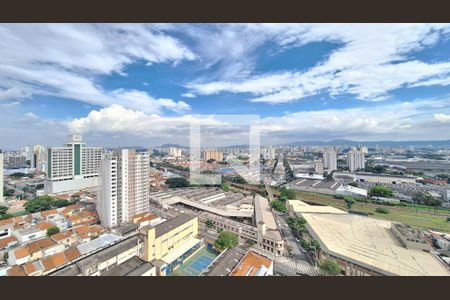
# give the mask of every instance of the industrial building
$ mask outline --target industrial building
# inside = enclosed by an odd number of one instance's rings
[[[342,269],[344,274],[350,276],[365,276],[376,275],[399,276],[450,276],[449,270],[431,253],[424,251],[427,247],[420,242],[409,242],[405,244],[411,234],[416,234],[404,230],[404,226],[400,226],[401,230],[398,230],[398,226],[391,222],[347,213],[337,209],[324,206],[310,206],[302,202],[295,204],[291,200],[288,207],[306,220],[306,227],[313,238],[319,242],[320,248],[318,255],[319,260],[330,258],[336,261]]]

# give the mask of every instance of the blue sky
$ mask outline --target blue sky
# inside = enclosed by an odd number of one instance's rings
[[[0,25],[0,109],[3,113],[0,122],[0,148],[14,148],[26,144],[60,145],[69,133],[81,133],[89,144],[108,146],[154,146],[163,143],[187,143],[189,121],[205,122],[199,115],[258,115],[261,122],[261,140],[263,144],[313,140],[349,139],[358,140],[411,140],[450,139],[450,25],[446,24],[106,24],[10,24]],[[246,138],[242,128],[224,129],[228,125],[215,122],[216,132],[222,132],[215,142],[225,144],[243,143]]]

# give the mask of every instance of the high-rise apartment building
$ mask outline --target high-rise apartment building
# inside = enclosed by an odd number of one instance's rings
[[[0,202],[3,202],[3,156],[2,149],[0,149]]]
[[[363,152],[354,148],[352,148],[347,154],[347,165],[349,169],[350,172],[353,172],[359,169],[364,169],[365,167],[365,156]]]
[[[275,149],[271,146],[267,147],[269,148],[263,148],[262,152],[264,160],[265,159],[271,160],[275,159],[276,155],[275,154]]]
[[[113,227],[131,221],[135,215],[149,210],[149,196],[150,180],[149,176],[150,168],[149,152],[137,152],[131,149],[120,149],[104,155],[101,164],[100,176],[101,178],[101,192],[98,197],[97,208],[100,219],[103,225],[109,227]]]
[[[180,157],[182,156],[182,152],[181,149],[179,149],[175,147],[169,147],[169,153],[167,153],[171,156],[176,157]]]
[[[34,166],[32,163],[31,167],[37,170],[37,171],[44,172],[46,171],[46,162],[47,158],[46,151],[45,147],[40,145],[34,145],[34,156],[33,161],[34,159]]]
[[[103,151],[101,147],[86,147],[82,140],[81,135],[71,135],[68,142],[63,147],[48,147],[47,152],[47,172],[44,184],[45,193],[58,193],[72,191],[76,191],[87,188],[93,188],[98,186],[98,174]]]
[[[329,174],[330,173],[333,171],[337,170],[337,155],[335,150],[331,149],[327,150],[326,150],[323,155],[324,159],[324,166],[327,170]]]
[[[6,151],[2,154],[4,155],[3,160],[5,169],[16,169],[25,168],[27,167],[26,162],[26,158],[23,151]]]
[[[204,153],[204,160],[206,161],[210,159],[214,159],[216,161],[223,161],[224,158],[223,153],[223,152],[216,150],[205,150]]]
[[[366,146],[362,146],[361,145],[360,150],[363,154],[368,154],[368,147]]]
[[[322,161],[320,160],[316,160],[318,161],[314,161],[314,171],[316,174],[320,174],[321,176],[324,172],[324,165]]]

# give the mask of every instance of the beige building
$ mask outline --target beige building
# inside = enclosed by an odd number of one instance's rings
[[[208,150],[204,151],[204,160],[207,161],[210,159],[215,159],[213,160],[220,162],[218,161],[223,161],[224,158],[223,153],[223,152],[216,150]]]
[[[184,257],[197,249],[201,243],[201,240],[197,239],[198,231],[198,217],[190,214],[183,214],[155,226],[146,226],[140,229],[140,234],[143,239],[144,249],[142,257],[145,261],[150,262],[157,266],[158,272],[164,276],[166,268],[170,269],[170,265],[181,257]]]
[[[319,260],[330,258],[337,261],[346,276],[369,276],[373,275],[402,276],[449,276],[450,272],[433,254],[428,253],[417,247],[405,247],[392,230],[393,223],[382,220],[350,214],[340,210],[325,207],[313,206],[301,202],[297,203],[290,201],[289,205],[290,209],[295,211],[307,221],[306,226],[312,237],[319,242],[320,248],[318,255]]]
[[[114,227],[123,223],[130,222],[135,215],[148,212],[149,207],[150,169],[149,155],[148,152],[138,152],[132,149],[121,149],[113,152],[105,154],[102,160],[100,173],[101,187],[101,192],[98,199],[97,208],[100,219],[103,225],[107,227]]]

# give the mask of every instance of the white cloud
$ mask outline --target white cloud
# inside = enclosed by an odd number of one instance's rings
[[[181,96],[187,98],[195,98],[196,96],[194,94],[190,93],[182,93]]]
[[[402,87],[439,84],[444,85],[450,84],[450,61],[427,63],[410,57],[415,52],[434,45],[441,37],[449,33],[449,26],[438,24],[321,24],[305,25],[282,24],[254,25],[231,26],[232,30],[256,34],[265,41],[275,41],[281,48],[300,46],[313,42],[325,41],[339,43],[339,47],[333,51],[323,60],[310,69],[302,71],[287,70],[273,74],[253,74],[230,79],[210,80],[197,80],[185,85],[195,94],[211,95],[224,92],[239,93],[249,93],[256,96],[249,101],[256,102],[279,103],[290,102],[308,96],[327,92],[332,96],[350,93],[362,100],[380,101],[387,97],[389,92]]]
[[[29,112],[25,114],[25,116],[24,120],[27,121],[34,121],[39,119],[39,117],[35,114],[33,112]]]
[[[111,91],[106,90],[98,84],[98,76],[115,73],[126,75],[126,66],[137,61],[142,60],[152,64],[159,63],[177,63],[184,60],[193,60],[197,57],[184,45],[180,41],[157,30],[153,30],[151,26],[134,24],[102,25],[74,24],[40,24],[36,25],[4,24],[0,27],[0,87],[5,88],[0,90],[0,99],[14,100],[18,98],[28,97],[33,94],[55,96],[77,100],[96,105],[107,106],[114,103],[119,103],[127,107],[139,108],[147,112],[159,112],[161,107],[177,111],[183,111],[189,108],[186,103],[167,99],[155,99],[146,93],[141,91],[119,89]],[[130,101],[130,95],[136,95],[138,99]]]
[[[440,122],[445,123],[450,123],[450,114],[446,114],[438,113],[440,114],[436,114],[435,113],[434,118]]]
[[[32,95],[28,93],[27,93],[16,87],[12,87],[7,89],[1,89],[0,87],[0,101],[5,100],[21,100],[25,98],[28,98]]]
[[[396,140],[415,139],[450,139],[450,129],[447,124],[442,124],[436,115],[450,117],[450,115],[436,114],[437,111],[448,111],[450,107],[449,100],[419,100],[418,101],[376,105],[362,108],[332,109],[317,111],[304,111],[289,113],[279,117],[267,117],[261,119],[261,132],[263,142],[290,142],[298,140],[323,140],[339,138],[346,138],[358,140],[383,139]],[[138,111],[127,109],[119,105],[114,105],[95,111],[91,111],[86,117],[75,119],[66,124],[71,132],[90,135],[95,134],[119,135],[123,137],[122,142],[131,136],[152,140],[166,136],[171,141],[183,141],[187,145],[189,133],[189,122],[196,122],[208,129],[203,135],[209,141],[211,137],[215,137],[218,143],[228,142],[232,143],[238,140],[242,143],[249,140],[245,135],[243,127],[228,123],[214,115],[204,117],[187,115],[176,117],[165,117],[154,114],[147,114]]]

